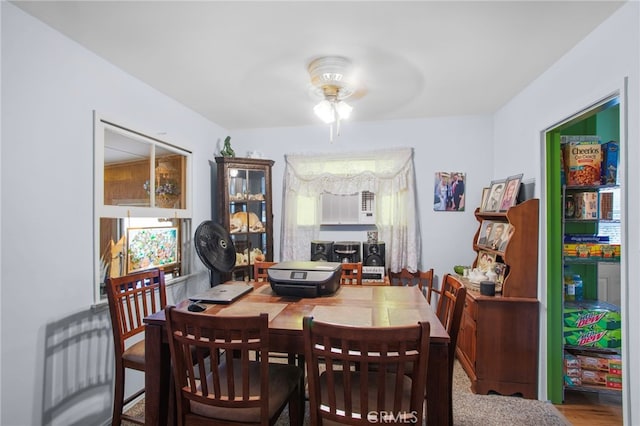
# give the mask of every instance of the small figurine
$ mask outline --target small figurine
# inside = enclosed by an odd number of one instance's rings
[[[227,136],[224,141],[224,146],[220,153],[223,157],[235,157],[235,153],[233,149],[231,148],[230,143],[230,136]]]

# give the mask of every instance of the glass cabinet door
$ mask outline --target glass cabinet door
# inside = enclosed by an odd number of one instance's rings
[[[219,157],[216,160],[218,171],[219,214],[223,224],[229,231],[236,250],[236,265],[233,272],[222,278],[229,280],[253,280],[253,264],[257,261],[272,261],[273,257],[272,217],[271,206],[271,168],[273,161],[265,160]]]

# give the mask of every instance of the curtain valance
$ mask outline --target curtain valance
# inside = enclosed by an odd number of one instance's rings
[[[370,191],[375,193],[406,190],[413,175],[412,157],[414,151],[410,148],[400,149],[372,151],[368,152],[312,155],[286,155],[287,171],[285,175],[285,184],[287,188],[299,194],[309,196],[325,192],[335,194],[349,194],[361,191]]]

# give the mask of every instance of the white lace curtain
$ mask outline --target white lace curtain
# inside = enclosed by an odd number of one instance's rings
[[[413,272],[418,269],[421,249],[420,242],[419,218],[417,211],[412,148],[399,149],[352,153],[309,155],[287,155],[284,178],[283,211],[280,258],[284,261],[305,259],[309,257],[311,241],[318,239],[320,230],[319,198],[321,193],[350,194],[362,191],[372,191],[376,197],[376,223],[379,240],[385,242],[387,267],[396,272],[405,267]]]

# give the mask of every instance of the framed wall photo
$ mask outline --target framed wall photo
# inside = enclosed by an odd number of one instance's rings
[[[499,180],[494,180],[491,182],[490,191],[486,205],[484,211],[489,212],[495,212],[499,211],[506,183],[506,179],[501,179]]]
[[[434,211],[464,211],[465,203],[465,173],[452,171],[448,172],[443,171],[435,173],[434,195]]]
[[[515,205],[517,198],[521,181],[522,181],[523,174],[519,174],[517,175],[511,176],[506,179],[505,187],[503,197],[500,206],[499,211],[507,211],[511,207]]]

